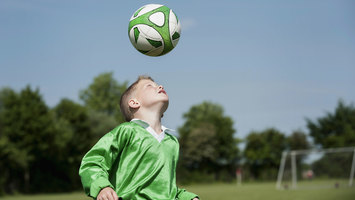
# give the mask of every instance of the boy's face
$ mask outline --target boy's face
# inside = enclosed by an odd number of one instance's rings
[[[140,105],[147,108],[152,107],[158,106],[162,108],[163,112],[167,109],[169,101],[168,95],[162,86],[148,79],[144,79],[140,81],[139,81],[136,87],[135,95],[134,99],[135,98],[139,101]]]

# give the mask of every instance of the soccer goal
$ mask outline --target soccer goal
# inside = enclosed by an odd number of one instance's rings
[[[276,189],[290,189],[305,188],[336,187],[334,188],[343,187],[353,187],[353,182],[355,170],[355,147],[345,147],[343,148],[315,149],[311,150],[302,150],[284,151],[282,154],[276,185]]]

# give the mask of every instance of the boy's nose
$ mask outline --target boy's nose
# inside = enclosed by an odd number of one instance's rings
[[[165,88],[161,85],[160,84],[158,88],[160,89],[164,89]]]

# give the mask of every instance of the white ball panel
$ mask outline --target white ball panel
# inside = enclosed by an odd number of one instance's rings
[[[158,26],[163,26],[165,21],[165,17],[164,13],[160,12],[156,12],[149,16],[149,19],[150,21]]]
[[[162,6],[164,5],[156,4],[148,4],[144,6],[143,6],[136,11],[132,16],[130,20],[132,20],[144,14],[149,12]],[[140,11],[136,17],[134,17],[134,15],[139,9]]]
[[[174,40],[173,41],[172,37],[175,32],[181,33],[181,29],[180,20],[179,22],[176,16],[172,10],[170,10],[169,17],[169,28],[170,38],[174,47],[176,46],[179,40],[179,38]]]
[[[129,32],[129,38],[132,44],[134,45],[135,41],[134,32],[134,28],[132,28]]]
[[[143,35],[140,33],[137,39],[137,43],[135,40],[134,29],[137,27],[140,32],[140,28],[138,26],[134,26],[130,31],[129,36],[131,42],[135,48],[141,50],[145,51],[149,51],[154,48],[145,38],[144,35]]]
[[[147,41],[145,37],[142,37],[141,34],[138,38],[136,45],[136,48],[140,50],[147,51],[149,51],[153,49],[154,47]]]
[[[141,35],[144,35],[144,37],[155,40],[160,40],[158,41],[162,40],[162,38],[158,31],[151,27],[147,25],[143,24],[141,24],[137,25],[137,26],[139,30]]]
[[[175,31],[177,26],[177,18],[171,9],[170,8],[169,19],[169,30],[171,36]]]
[[[136,49],[143,51],[147,51],[146,55],[153,56],[157,56],[159,55],[163,52],[164,48],[164,43],[162,38],[160,34],[153,28],[147,25],[141,24],[140,24],[133,27],[132,28],[129,33],[129,37],[131,42]],[[149,43],[147,39],[151,39],[157,41],[161,41],[163,45],[157,48],[156,48]],[[138,37],[137,42],[135,41],[134,28],[138,28],[138,29],[140,33]]]
[[[176,33],[177,31],[180,35],[181,33],[181,28],[180,23],[179,21],[177,26]],[[180,38],[174,40],[171,38],[172,39],[172,43],[174,47],[176,46]]]
[[[160,55],[163,51],[164,50],[164,46],[160,46],[162,47],[154,48],[152,50],[147,53],[146,54],[150,56],[156,56]]]

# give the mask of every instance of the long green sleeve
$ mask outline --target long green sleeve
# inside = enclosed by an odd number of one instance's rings
[[[117,158],[118,154],[125,145],[126,140],[124,131],[122,127],[118,127],[102,137],[83,158],[79,172],[83,185],[85,193],[89,196],[96,198],[101,189],[108,187],[114,188],[113,184],[109,180],[109,172],[111,169],[113,164]]]

